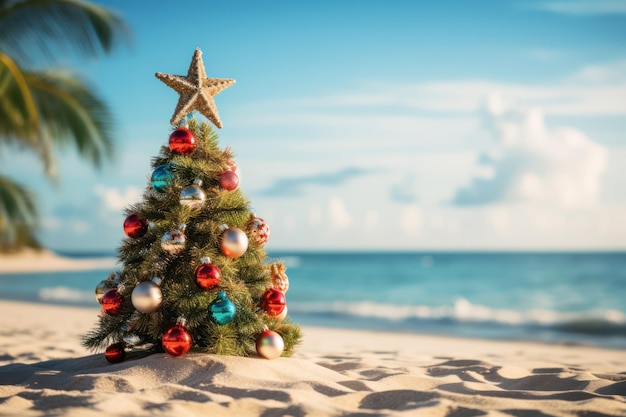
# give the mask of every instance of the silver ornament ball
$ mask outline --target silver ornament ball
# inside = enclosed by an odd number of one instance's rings
[[[261,334],[257,339],[256,344],[256,349],[258,354],[263,357],[267,359],[274,359],[280,357],[284,350],[284,342],[281,336],[277,333],[273,331],[266,329]]]
[[[158,285],[150,281],[140,282],[133,290],[131,297],[132,303],[136,310],[143,313],[151,313],[158,309],[162,301],[162,292]]]
[[[184,233],[184,225],[180,225],[183,226],[178,229],[174,229],[169,231],[164,234],[161,240],[161,246],[163,250],[173,255],[178,254],[184,250],[186,245],[186,237]]]
[[[116,271],[115,273],[111,273],[107,279],[103,280],[96,286],[95,291],[95,298],[100,305],[102,303],[102,299],[105,293],[110,289],[117,288],[119,283],[120,273]]]
[[[201,180],[196,180],[193,185],[190,186],[183,189],[180,195],[180,204],[188,207],[195,210],[201,209],[205,202],[206,198],[206,193],[199,187],[203,184]]]

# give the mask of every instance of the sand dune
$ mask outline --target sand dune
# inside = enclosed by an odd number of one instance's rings
[[[0,302],[0,416],[38,416],[45,415],[92,416],[106,414],[113,416],[305,416],[466,416],[626,416],[626,352],[589,347],[519,343],[306,327],[304,342],[294,357],[270,361],[254,357],[246,358],[191,354],[175,358],[162,353],[113,365],[108,364],[101,355],[90,355],[79,346],[78,337],[95,323],[97,310],[7,302]]]

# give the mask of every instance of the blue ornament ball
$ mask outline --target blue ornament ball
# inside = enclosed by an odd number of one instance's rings
[[[221,291],[218,295],[215,301],[210,305],[211,315],[215,322],[221,325],[224,325],[231,322],[234,318],[236,312],[236,308],[235,304],[230,301],[227,296],[225,292]]]
[[[155,168],[152,174],[151,179],[151,184],[154,189],[158,192],[162,193],[166,192],[172,182],[173,178],[172,163],[166,163]]]

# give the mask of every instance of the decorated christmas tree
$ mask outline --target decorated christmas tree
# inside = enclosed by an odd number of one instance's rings
[[[290,355],[301,337],[300,328],[288,320],[285,294],[289,286],[283,262],[268,260],[264,247],[271,233],[264,220],[252,213],[250,203],[239,188],[238,169],[231,149],[219,147],[217,135],[209,124],[192,115],[194,109],[220,129],[222,125],[213,97],[236,82],[232,79],[206,78],[201,50],[196,49],[186,76],[156,73],[156,77],[177,92],[180,97],[171,122],[175,129],[170,133],[168,146],[161,147],[160,154],[153,159],[150,180],[141,202],[127,209],[123,227],[126,235],[117,251],[122,268],[98,284],[95,296],[102,308],[98,326],[83,338],[83,345],[94,351],[105,351],[105,358],[113,363],[121,361],[131,352],[151,353],[164,351],[177,357],[189,351],[246,356],[254,352],[268,359]]]

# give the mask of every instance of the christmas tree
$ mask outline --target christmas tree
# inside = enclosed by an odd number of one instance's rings
[[[196,110],[219,128],[223,127],[213,97],[236,82],[231,79],[206,78],[201,51],[197,48],[186,76],[156,73],[157,78],[176,91],[180,97],[171,122],[174,127],[167,144],[153,160],[150,180],[141,202],[127,209],[123,227],[126,235],[117,251],[122,270],[113,274],[96,286],[96,297],[103,309],[97,327],[83,338],[84,346],[94,351],[105,351],[105,358],[115,364],[132,352],[150,353],[164,351],[178,357],[190,350],[215,354],[247,356],[255,351],[267,359],[290,355],[301,337],[300,328],[288,320],[285,295],[289,285],[282,261],[268,262],[264,246],[271,233],[265,221],[252,213],[250,204],[239,188],[238,170],[231,149],[219,147],[217,135],[209,124],[190,114]]]

